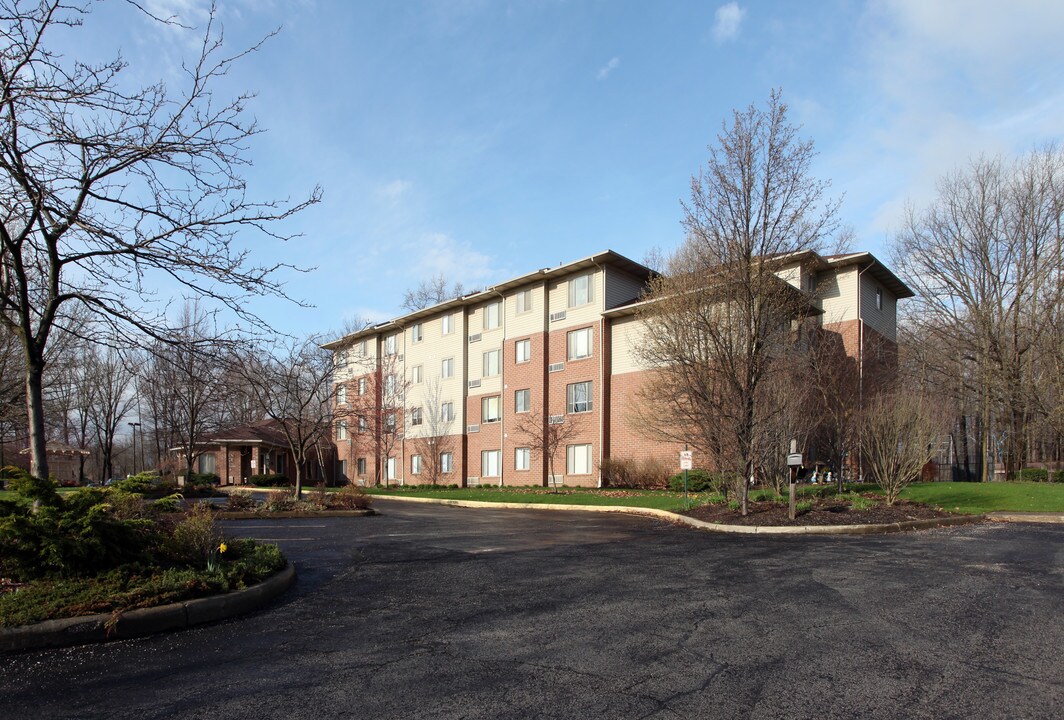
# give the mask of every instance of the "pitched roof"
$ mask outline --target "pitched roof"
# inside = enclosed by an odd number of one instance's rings
[[[288,442],[280,423],[276,420],[268,419],[242,425],[236,426],[205,435],[200,439],[199,443],[215,444],[228,443],[262,443],[283,446],[287,446]]]

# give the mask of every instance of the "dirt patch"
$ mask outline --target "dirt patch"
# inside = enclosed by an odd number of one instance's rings
[[[788,507],[771,501],[750,502],[748,515],[743,517],[738,510],[732,510],[726,505],[705,505],[680,514],[713,523],[737,525],[794,526],[856,525],[861,524],[886,524],[916,520],[952,517],[952,514],[924,504],[907,501],[898,501],[892,506],[881,504],[862,509],[854,509],[850,502],[833,498],[813,500],[813,506],[804,512],[799,512],[793,521],[788,518]]]

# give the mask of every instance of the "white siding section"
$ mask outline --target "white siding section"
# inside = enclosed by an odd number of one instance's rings
[[[824,312],[821,323],[827,324],[844,322],[858,319],[857,271],[856,266],[849,266],[836,271],[826,270],[818,273],[818,281],[816,294],[821,308]]]
[[[782,279],[796,288],[803,289],[802,279],[804,274],[800,265],[795,265],[775,271],[776,276]]]
[[[635,316],[612,319],[611,354],[611,374],[616,375],[644,370],[646,367],[638,355],[637,348],[641,345],[647,327]]]
[[[424,339],[418,343],[409,342],[409,329],[403,366],[406,368],[406,378],[410,378],[413,367],[420,365],[422,369],[422,382],[418,384],[410,383],[406,406],[411,407],[422,407],[425,420],[422,426],[408,428],[409,437],[413,438],[428,435],[430,430],[429,412],[430,398],[438,390],[440,402],[452,402],[455,412],[455,419],[447,429],[449,434],[461,434],[461,420],[465,394],[462,381],[465,336],[461,312],[450,311],[421,320]],[[441,378],[442,362],[444,358],[454,358],[454,375],[446,380]],[[453,324],[453,331],[445,336],[442,332],[444,315],[451,315]]]
[[[610,309],[638,299],[645,288],[645,283],[642,279],[624,272],[612,266],[607,266],[605,276],[605,309]]]

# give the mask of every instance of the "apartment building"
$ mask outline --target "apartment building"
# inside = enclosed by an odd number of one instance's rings
[[[439,483],[465,485],[599,485],[599,465],[606,458],[658,457],[673,462],[680,446],[655,442],[631,422],[630,406],[652,369],[642,366],[637,350],[643,328],[638,312],[651,270],[609,250],[568,264],[538,270],[480,291],[384,322],[324,345],[335,353],[338,408],[336,438],[340,472],[354,482]],[[779,277],[811,295],[825,331],[839,333],[846,351],[864,368],[871,357],[886,363],[896,347],[896,301],[913,293],[869,252],[825,257],[807,251],[780,260]],[[553,476],[528,427],[545,423],[568,424],[569,434],[556,456]]]

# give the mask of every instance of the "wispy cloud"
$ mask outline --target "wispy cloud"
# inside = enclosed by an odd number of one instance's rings
[[[396,179],[385,184],[378,189],[377,193],[380,198],[390,203],[397,203],[408,193],[413,186],[412,182],[400,179]]]
[[[429,233],[423,235],[414,242],[409,249],[411,287],[422,279],[441,274],[451,283],[460,282],[468,289],[474,287],[481,287],[499,278],[502,273],[496,266],[493,258],[474,249],[470,242],[457,240],[444,233]]]
[[[597,73],[597,80],[601,81],[607,78],[616,68],[620,66],[621,62],[620,58],[615,56],[609,60],[606,64],[599,69]]]
[[[713,37],[719,43],[734,39],[739,33],[747,11],[740,7],[737,2],[731,2],[718,8],[715,13],[715,19],[713,29]]]

